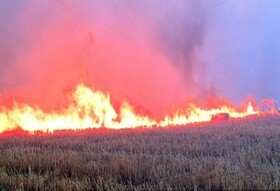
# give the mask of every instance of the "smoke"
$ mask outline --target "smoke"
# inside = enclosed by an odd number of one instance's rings
[[[218,92],[236,102],[239,102],[248,95],[253,95],[259,102],[264,98],[271,98],[279,101],[280,93],[280,83],[278,83],[280,79],[280,25],[278,24],[280,17],[280,2],[272,0],[262,1],[247,0],[247,1],[224,0],[211,10],[208,19],[208,26],[204,44],[205,44],[202,57],[209,65],[207,78],[210,83],[215,83]]]
[[[1,43],[1,70],[0,85],[2,94],[11,96],[31,104],[37,104],[47,110],[65,105],[66,97],[78,83],[83,82],[95,88],[108,92],[116,102],[126,99],[141,108],[157,113],[166,109],[171,103],[175,104],[184,100],[187,95],[196,95],[198,86],[194,78],[194,72],[196,64],[194,52],[202,43],[204,23],[203,8],[200,2],[196,1],[183,2],[183,1],[164,3],[160,1],[149,2],[135,1],[94,1],[37,1],[29,0],[27,3],[19,0],[14,2],[6,1],[1,1],[1,31],[3,35],[0,39]]]
[[[179,104],[187,98],[195,97],[202,100],[209,96],[226,96],[238,102],[249,94],[264,96],[279,96],[279,85],[268,85],[270,77],[263,77],[260,68],[266,67],[268,75],[272,74],[277,79],[277,71],[279,71],[279,53],[278,58],[274,57],[279,51],[279,39],[275,42],[273,52],[263,51],[263,44],[267,39],[265,35],[260,43],[258,39],[262,33],[255,34],[252,29],[261,29],[262,25],[256,28],[247,25],[253,20],[260,19],[255,17],[257,13],[255,9],[258,5],[250,9],[250,13],[245,11],[236,3],[230,0],[220,3],[215,0],[211,1],[184,0],[172,1],[133,1],[125,0],[85,1],[71,0],[67,1],[19,0],[15,1],[4,0],[0,2],[0,101],[7,97],[18,99],[33,105],[37,104],[44,109],[48,110],[64,106],[67,102],[67,97],[79,82],[83,82],[95,89],[99,89],[109,93],[116,104],[125,98],[135,106],[156,114],[164,112],[170,104]],[[242,31],[242,27],[247,27],[249,31]],[[267,51],[270,43],[265,43]],[[254,45],[260,48],[255,52]],[[273,8],[266,6],[266,11]],[[259,65],[252,63],[257,60]]]

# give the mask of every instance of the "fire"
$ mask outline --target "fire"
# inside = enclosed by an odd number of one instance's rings
[[[149,127],[155,126],[162,127],[188,124],[198,122],[210,121],[213,116],[220,113],[227,113],[232,118],[240,118],[261,113],[259,109],[252,106],[251,102],[248,102],[245,109],[241,110],[231,106],[223,105],[217,108],[205,109],[194,104],[193,103],[184,108],[167,115],[162,120],[157,120],[150,116],[137,114],[137,113],[129,103],[128,101],[123,101],[118,113],[111,103],[110,95],[101,91],[93,90],[81,83],[77,87],[72,95],[69,106],[66,108],[50,112],[45,112],[37,106],[32,106],[14,101],[13,106],[10,108],[4,106],[0,106],[0,133],[5,131],[14,129],[19,127],[27,131],[32,132],[36,131],[51,132],[56,130],[67,129],[75,130],[79,129],[96,128],[104,127],[117,129],[124,128]]]

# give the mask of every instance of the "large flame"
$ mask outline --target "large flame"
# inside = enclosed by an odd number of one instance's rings
[[[242,110],[238,109],[234,106],[222,105],[216,108],[206,109],[199,107],[193,103],[184,108],[167,115],[162,120],[157,120],[150,116],[141,115],[136,113],[131,105],[126,101],[123,102],[118,113],[112,105],[109,94],[98,91],[94,91],[88,87],[81,83],[77,87],[72,96],[69,106],[66,108],[50,112],[45,112],[37,106],[35,107],[14,101],[13,106],[10,108],[3,106],[0,107],[0,133],[5,131],[14,129],[18,127],[30,132],[39,131],[48,132],[52,132],[56,130],[67,129],[73,130],[91,128],[98,128],[102,127],[119,129],[124,128],[149,127],[156,126],[161,127],[179,125],[183,125],[198,122],[210,121],[213,116],[220,113],[227,113],[232,118],[239,118],[260,113],[259,109],[252,106],[251,102],[246,102],[246,107]]]

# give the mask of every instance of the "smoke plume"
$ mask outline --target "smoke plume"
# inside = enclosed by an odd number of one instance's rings
[[[1,74],[0,81],[1,93],[5,96],[11,96],[31,104],[37,104],[46,110],[65,105],[66,96],[79,82],[83,82],[93,87],[109,93],[115,101],[126,99],[135,105],[157,113],[167,108],[171,104],[183,100],[188,94],[194,96],[198,91],[198,83],[194,78],[194,72],[198,64],[195,60],[196,49],[202,44],[204,24],[203,6],[199,1],[161,3],[161,1],[147,2],[137,1],[133,2],[127,1],[118,2],[113,0],[104,2],[94,1],[90,2],[84,1],[29,1],[1,1],[2,26],[1,49]]]
[[[135,106],[156,114],[163,113],[171,104],[175,105],[194,97],[201,100],[214,95],[226,96],[238,102],[248,94],[265,96],[261,91],[269,90],[268,96],[279,96],[279,89],[269,89],[266,85],[270,77],[259,78],[260,74],[249,68],[260,68],[264,65],[259,61],[259,66],[245,65],[250,61],[255,60],[255,52],[245,55],[236,51],[243,50],[247,53],[244,44],[237,44],[246,32],[241,30],[235,22],[239,22],[245,26],[255,19],[255,9],[247,9],[252,12],[242,11],[238,5],[232,1],[219,2],[215,0],[211,1],[184,0],[172,1],[132,1],[126,0],[84,1],[72,0],[66,1],[20,0],[14,1],[2,0],[0,4],[0,100],[16,99],[32,105],[38,105],[45,110],[51,110],[57,107],[63,107],[67,102],[67,97],[78,83],[82,82],[95,89],[99,89],[109,93],[116,104],[125,98]],[[268,70],[275,69],[274,53],[279,52],[279,39],[275,42],[275,46]],[[245,25],[238,16],[242,14],[245,19]],[[241,36],[234,39],[234,31]],[[254,33],[250,39],[258,41]],[[244,76],[249,69],[249,80]],[[241,80],[236,80],[237,74],[241,74]],[[279,72],[279,62],[277,66]]]

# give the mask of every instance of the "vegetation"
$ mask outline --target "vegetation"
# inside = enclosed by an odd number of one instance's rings
[[[215,123],[198,124],[185,127],[143,129],[131,130],[107,130],[103,129],[74,132],[68,131],[63,131],[50,135],[46,134],[26,135],[22,134],[5,136],[0,137],[0,190],[218,190],[222,189],[231,190],[280,190],[280,117],[267,117],[260,119],[251,119],[239,121],[226,121]]]

